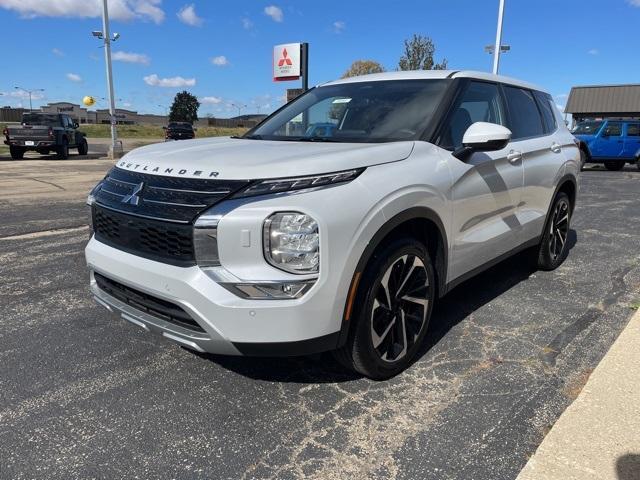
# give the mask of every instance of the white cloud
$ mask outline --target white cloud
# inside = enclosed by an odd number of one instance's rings
[[[124,62],[129,63],[135,63],[145,65],[150,65],[150,58],[146,55],[137,53],[120,51],[116,51],[112,53],[112,60]]]
[[[283,20],[283,14],[282,9],[274,5],[271,5],[264,8],[264,13],[268,16],[272,18],[275,22],[282,22]]]
[[[638,7],[640,7],[640,0],[628,0],[628,3],[633,6]]]
[[[204,20],[197,15],[194,4],[192,4],[183,6],[181,10],[176,14],[181,22],[191,26],[200,26],[203,24]]]
[[[0,0],[0,8],[18,12],[22,18],[47,17],[62,17],[99,18],[102,14],[102,0]],[[138,19],[143,20],[150,20],[158,24],[164,20],[165,13],[159,6],[162,0],[111,0],[109,4],[110,18],[114,20],[129,21]]]
[[[79,83],[77,82],[82,82],[82,79],[80,75],[73,73],[67,73],[66,76],[67,79],[73,82]]]
[[[242,25],[244,29],[248,30],[252,29],[254,25],[251,19],[245,17],[241,19]]]
[[[346,23],[343,21],[335,21],[333,24],[333,31],[338,34],[343,32],[346,28]]]
[[[161,78],[156,74],[152,74],[143,78],[145,83],[151,86],[167,87],[171,87],[175,88],[178,87],[195,86],[196,82],[196,78],[184,78],[180,76],[165,78]]]
[[[211,61],[214,65],[221,67],[229,65],[229,62],[225,55],[221,55],[212,58]]]
[[[224,100],[220,97],[210,96],[206,96],[204,97],[200,97],[199,100],[202,104],[214,105],[215,104],[219,104]]]
[[[52,51],[53,54],[59,57],[61,57],[65,56],[64,52],[61,50],[57,48],[53,48]]]
[[[128,102],[124,102],[122,105],[124,106],[122,107],[128,108],[133,106],[132,103]]]
[[[590,55],[597,55],[599,54],[599,50],[597,49],[591,49],[586,52]]]
[[[561,99],[562,98],[567,98],[568,96],[568,94],[564,93],[563,94],[559,94],[555,95],[555,98]]]

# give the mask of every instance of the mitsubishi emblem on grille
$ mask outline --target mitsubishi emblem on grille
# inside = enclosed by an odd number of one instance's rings
[[[144,187],[144,182],[141,182],[137,185],[136,185],[131,193],[122,198],[121,202],[123,203],[130,204],[136,206],[139,204],[140,197],[139,195],[142,191]]]

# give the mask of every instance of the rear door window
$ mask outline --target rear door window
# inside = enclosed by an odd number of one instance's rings
[[[619,122],[609,122],[604,129],[602,133],[602,135],[606,137],[608,136],[612,136],[617,137],[622,135],[622,124]]]
[[[512,140],[524,139],[544,135],[545,130],[540,112],[531,92],[527,90],[515,87],[505,86],[504,90],[509,112],[509,127],[512,132]]]
[[[640,137],[640,124],[635,124],[631,123],[627,125],[627,136],[632,137]]]
[[[555,114],[552,105],[552,100],[550,96],[541,92],[536,91],[534,94],[542,115],[544,123],[546,133],[554,132],[557,128],[557,123]]]

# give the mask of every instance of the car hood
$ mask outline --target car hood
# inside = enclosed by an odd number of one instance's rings
[[[319,174],[350,169],[403,160],[410,155],[414,145],[413,141],[382,143],[337,143],[252,140],[218,137],[178,142],[157,143],[133,150],[116,163],[119,168],[148,174],[194,178],[246,179],[260,179]]]

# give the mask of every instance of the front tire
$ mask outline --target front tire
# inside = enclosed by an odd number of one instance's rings
[[[555,269],[562,264],[568,254],[568,240],[570,229],[570,223],[572,211],[570,201],[568,195],[563,192],[559,192],[555,198],[549,217],[546,222],[541,241],[538,249],[537,262],[538,269],[550,271]]]
[[[80,142],[78,146],[78,154],[81,155],[87,155],[88,151],[88,144],[86,140],[86,139],[83,138]]]
[[[335,354],[342,364],[372,379],[380,380],[392,377],[407,368],[414,359],[426,334],[435,297],[435,276],[431,260],[424,246],[415,239],[406,238],[392,242],[375,254],[366,269],[358,290],[352,328],[346,345]]]
[[[580,171],[583,171],[588,158],[588,154],[584,150],[580,149]]]
[[[618,171],[623,169],[625,165],[625,162],[621,161],[605,161],[604,164],[605,168],[610,171]]]
[[[62,143],[57,149],[57,159],[64,160],[68,159],[69,153],[69,148],[68,141],[65,137],[65,139],[63,139]]]
[[[25,149],[20,147],[10,146],[10,154],[12,159],[15,160],[19,160],[23,159],[25,151]]]

